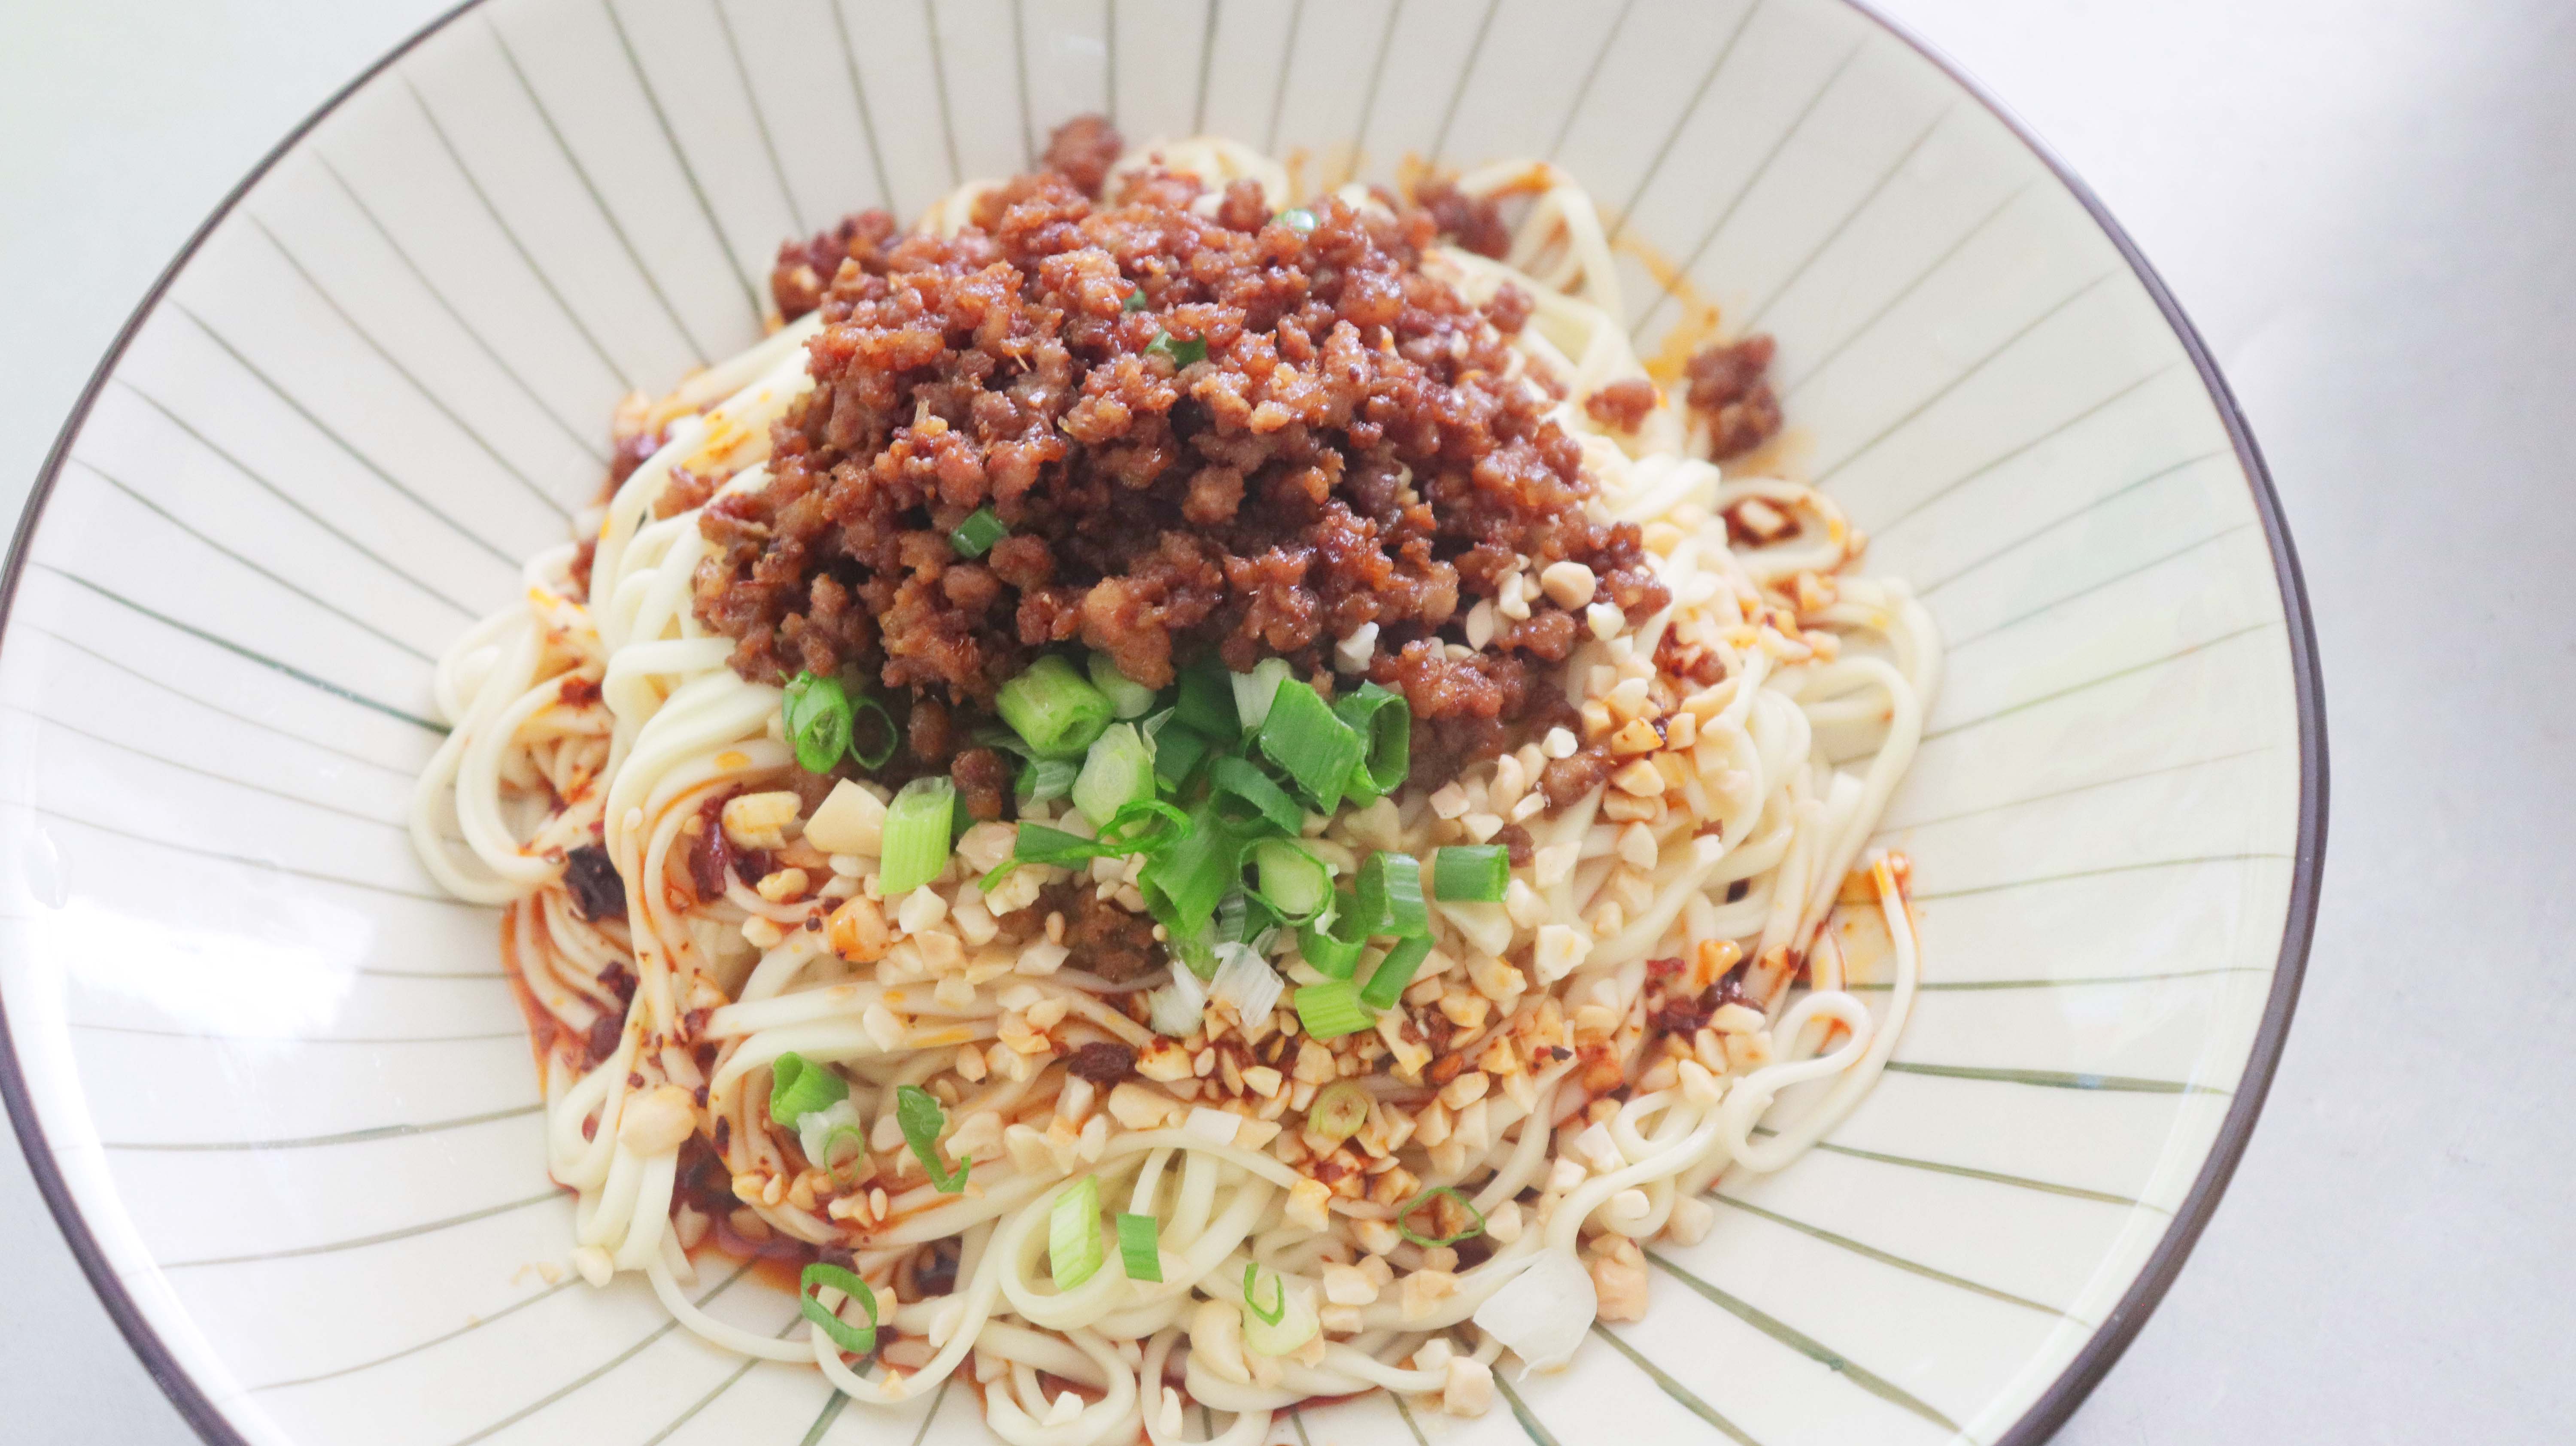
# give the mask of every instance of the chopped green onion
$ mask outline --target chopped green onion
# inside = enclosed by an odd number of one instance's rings
[[[1333,979],[1322,983],[1300,987],[1294,993],[1293,1002],[1305,1034],[1317,1040],[1329,1040],[1374,1027],[1374,1017],[1360,1005],[1357,988],[1348,979]]]
[[[827,1171],[835,1181],[847,1188],[856,1186],[860,1181],[859,1167],[865,1163],[867,1152],[866,1133],[855,1125],[840,1125],[831,1130],[823,1144],[823,1159],[813,1162]],[[844,1154],[842,1147],[846,1140],[851,1148]]]
[[[1146,349],[1147,355],[1160,355],[1169,360],[1176,371],[1205,359],[1208,349],[1205,339],[1179,339],[1166,331],[1158,333]]]
[[[1130,720],[1143,717],[1153,709],[1156,695],[1153,690],[1126,677],[1108,654],[1096,652],[1089,657],[1086,669],[1093,686],[1109,699],[1116,717]]]
[[[1298,926],[1298,947],[1301,958],[1316,971],[1332,979],[1350,979],[1366,946],[1366,930],[1353,895],[1347,890],[1337,892],[1329,912]]]
[[[1176,722],[1155,735],[1154,764],[1156,777],[1163,786],[1176,792],[1186,784],[1200,763],[1206,759],[1214,746],[1205,734]]]
[[[988,892],[1022,864],[1035,863],[1077,868],[1096,858],[1158,853],[1189,828],[1189,817],[1171,804],[1144,798],[1121,807],[1093,839],[1029,821],[1017,826],[1013,857],[983,876],[978,885]]]
[[[1317,227],[1318,219],[1312,210],[1300,206],[1281,211],[1276,218],[1279,223],[1301,234],[1309,234]]]
[[[899,1127],[912,1151],[921,1162],[932,1183],[940,1193],[957,1194],[965,1189],[972,1160],[960,1160],[953,1173],[944,1170],[939,1161],[938,1138],[945,1124],[945,1112],[935,1096],[920,1087],[906,1084],[897,1087],[897,1119]]]
[[[1160,1282],[1164,1280],[1160,1259],[1157,1219],[1152,1215],[1121,1212],[1115,1218],[1123,1268],[1129,1280],[1144,1282]]]
[[[1338,718],[1309,684],[1293,679],[1280,683],[1258,735],[1261,751],[1288,774],[1314,803],[1318,812],[1329,814],[1338,807],[1354,769],[1360,765],[1366,746],[1357,732]]]
[[[1150,859],[1139,878],[1140,887],[1173,938],[1198,934],[1212,918],[1221,899],[1240,876],[1241,842],[1206,803],[1191,815],[1189,829]]]
[[[1098,837],[1100,845],[1120,855],[1159,852],[1178,840],[1192,826],[1189,816],[1171,804],[1144,798],[1121,807],[1100,829]]]
[[[1379,1010],[1393,1009],[1429,953],[1432,942],[1426,937],[1402,939],[1386,954],[1360,993],[1360,1001]]]
[[[987,506],[976,510],[951,531],[949,539],[953,549],[959,556],[970,559],[983,557],[999,540],[1008,535],[1008,530],[991,508]]]
[[[1093,742],[1070,794],[1076,806],[1096,824],[1104,824],[1130,803],[1154,798],[1155,786],[1151,749],[1133,724],[1121,723],[1110,726]]]
[[[1257,1263],[1247,1262],[1244,1275],[1243,1295],[1247,1310],[1266,1325],[1277,1326],[1285,1319],[1287,1304],[1284,1278],[1274,1275],[1275,1298],[1273,1304],[1265,1309],[1257,1300],[1257,1280],[1259,1267]]]
[[[1437,1248],[1450,1246],[1482,1234],[1485,1228],[1485,1219],[1464,1193],[1450,1186],[1433,1186],[1416,1195],[1399,1210],[1394,1222],[1403,1238],[1423,1248]],[[1454,1201],[1471,1217],[1474,1223],[1459,1233],[1443,1238],[1430,1238],[1416,1232],[1406,1222],[1409,1216],[1442,1195]]]
[[[1231,674],[1212,653],[1188,667],[1179,676],[1175,721],[1221,743],[1232,743],[1244,731],[1237,714]]]
[[[1016,782],[1015,793],[1031,802],[1049,801],[1068,796],[1079,776],[1079,766],[1069,760],[1049,759],[1030,759],[1025,761]]]
[[[1410,762],[1410,707],[1404,696],[1371,682],[1336,700],[1333,713],[1365,740],[1365,753],[1359,765],[1353,769],[1348,789],[1352,797],[1368,803],[1395,790],[1407,779]]]
[[[874,1351],[878,1312],[874,1290],[856,1275],[840,1266],[818,1262],[806,1266],[801,1274],[799,1296],[801,1314],[845,1352],[863,1357]],[[819,1288],[835,1289],[861,1303],[870,1321],[866,1328],[853,1327],[840,1319],[835,1311],[825,1308],[816,1296]]]
[[[1227,892],[1220,900],[1211,922],[1211,943],[1240,943],[1244,940],[1249,919],[1248,901],[1245,893],[1238,888]]]
[[[1059,1291],[1071,1291],[1092,1277],[1104,1261],[1099,1224],[1100,1194],[1097,1176],[1085,1174],[1057,1196],[1050,1207],[1049,1226],[1050,1272]]]
[[[1150,305],[1140,283],[1128,295],[1121,304],[1124,311],[1143,311]]]
[[[1447,845],[1436,851],[1434,863],[1435,895],[1444,902],[1497,902],[1503,899],[1509,883],[1509,850],[1505,845]]]
[[[826,1109],[848,1097],[848,1083],[827,1067],[816,1065],[794,1052],[781,1054],[772,1064],[771,1117],[776,1124],[793,1129],[804,1115]]]
[[[852,714],[849,756],[865,770],[882,768],[893,756],[899,744],[901,736],[891,715],[882,702],[868,694],[861,692],[849,697]]]
[[[1111,701],[1082,677],[1065,658],[1052,654],[1039,658],[1030,668],[1003,685],[996,696],[995,709],[1037,756],[1078,759],[1113,719]]]
[[[1267,716],[1279,685],[1290,677],[1290,667],[1283,658],[1263,658],[1250,673],[1230,673],[1229,678],[1235,701],[1235,710],[1241,726],[1247,731],[1259,729]]]
[[[801,672],[785,686],[782,711],[785,730],[801,769],[819,775],[831,771],[851,745],[854,708],[839,680],[807,671]]]
[[[1330,870],[1309,848],[1287,839],[1265,839],[1252,844],[1249,855],[1258,881],[1257,898],[1281,920],[1292,923],[1303,923],[1317,917],[1333,900]]]
[[[1030,821],[1019,824],[1011,864],[1040,863],[1074,868],[1097,858],[1159,852],[1190,828],[1190,818],[1172,805],[1156,800],[1138,800],[1121,807],[1102,827],[1097,837],[1089,838]]]
[[[1017,828],[1012,864],[1034,863],[1076,868],[1095,858],[1113,856],[1097,840],[1032,822],[1021,822]]]
[[[1281,833],[1292,836],[1300,834],[1304,815],[1294,800],[1255,765],[1233,756],[1219,756],[1209,761],[1208,776],[1213,798],[1223,816],[1235,824],[1247,824],[1256,816]],[[1248,811],[1227,807],[1228,800],[1238,800],[1250,806]]]
[[[1337,1143],[1353,1136],[1364,1126],[1373,1105],[1373,1098],[1365,1087],[1353,1080],[1341,1080],[1327,1087],[1317,1094],[1307,1116],[1307,1130]]]
[[[1412,938],[1428,935],[1428,913],[1422,895],[1419,861],[1410,855],[1380,850],[1363,861],[1357,879],[1358,912],[1366,934]]]
[[[956,805],[955,790],[950,778],[936,775],[914,779],[897,792],[882,823],[880,894],[889,901],[936,878],[948,861],[953,840],[952,826]]]

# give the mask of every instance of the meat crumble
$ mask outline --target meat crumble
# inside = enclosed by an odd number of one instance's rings
[[[1783,421],[1781,405],[1766,375],[1775,351],[1775,341],[1769,334],[1756,334],[1734,343],[1708,347],[1691,357],[1686,366],[1686,405],[1703,416],[1709,428],[1709,450],[1712,460],[1723,461],[1752,451],[1778,433]]]
[[[1507,337],[1526,314],[1526,297],[1479,309],[1417,265],[1444,226],[1490,246],[1486,213],[1452,194],[1390,215],[1327,197],[1275,218],[1251,181],[1234,182],[1204,215],[1196,178],[1148,167],[1110,178],[1119,139],[1104,121],[1085,117],[1056,132],[1043,169],[986,193],[955,237],[901,233],[883,212],[863,213],[782,252],[772,285],[783,315],[819,307],[824,325],[809,347],[814,389],[775,427],[769,486],[718,498],[700,516],[713,553],[695,580],[698,616],[735,642],[733,666],[758,682],[857,665],[895,689],[977,713],[1043,650],[1079,641],[1151,687],[1209,651],[1238,671],[1276,655],[1329,690],[1337,645],[1375,625],[1364,675],[1400,691],[1446,749],[1489,750],[1557,688],[1547,676],[1585,633],[1579,618],[1530,586],[1526,619],[1501,618],[1483,649],[1463,646],[1466,613],[1560,560],[1582,562],[1632,623],[1665,604],[1633,526],[1592,520],[1578,442],[1544,416],[1549,401],[1522,379]],[[987,506],[1009,530],[981,559],[960,557],[949,532]]]

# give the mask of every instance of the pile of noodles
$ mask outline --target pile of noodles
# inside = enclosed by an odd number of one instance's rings
[[[696,511],[652,515],[676,468],[734,490],[762,487],[769,427],[804,389],[812,315],[691,380],[643,419],[670,438],[607,503],[584,602],[567,544],[529,562],[525,601],[475,626],[440,662],[435,696],[454,730],[418,784],[411,829],[422,860],[457,897],[506,908],[505,954],[556,1034],[544,1058],[550,1173],[578,1195],[576,1264],[595,1285],[638,1271],[690,1331],[747,1356],[811,1364],[860,1403],[901,1403],[969,1367],[995,1431],[1019,1446],[1185,1440],[1185,1402],[1231,1418],[1215,1439],[1255,1443],[1280,1408],[1379,1387],[1481,1411],[1497,1359],[1561,1364],[1593,1319],[1643,1309],[1642,1239],[1696,1240],[1710,1225],[1700,1194],[1725,1170],[1776,1170],[1845,1115],[1885,1062],[1914,995],[1917,959],[1899,860],[1863,860],[1863,847],[1914,752],[1940,661],[1932,626],[1903,584],[1850,573],[1860,542],[1824,497],[1796,482],[1721,475],[1668,404],[1630,432],[1606,432],[1579,404],[1602,385],[1645,374],[1625,332],[1612,258],[1591,200],[1552,166],[1510,162],[1461,178],[1469,196],[1509,196],[1522,212],[1506,259],[1439,250],[1424,265],[1479,301],[1508,280],[1537,300],[1516,353],[1569,397],[1551,415],[1582,441],[1601,510],[1640,525],[1672,605],[1633,631],[1586,641],[1564,673],[1573,701],[1650,671],[1666,633],[1721,656],[1717,685],[1677,684],[1697,727],[1681,807],[1640,832],[1603,815],[1606,790],[1559,810],[1531,809],[1527,761],[1504,756],[1455,781],[1420,779],[1370,810],[1347,810],[1317,841],[1326,854],[1423,845],[1458,796],[1525,822],[1546,867],[1508,911],[1434,908],[1439,960],[1519,971],[1512,1015],[1605,1023],[1626,1096],[1596,1101],[1566,1063],[1509,1076],[1403,1153],[1422,1182],[1456,1186],[1487,1223],[1483,1260],[1393,1237],[1382,1204],[1337,1198],[1322,1225],[1291,1207],[1301,1173],[1264,1145],[1298,1129],[1304,1110],[1180,1107],[1142,1127],[1111,1117],[1097,1090],[998,1042],[1035,1021],[1144,1049],[1155,1039],[1078,957],[971,964],[994,914],[1028,900],[974,897],[992,829],[918,899],[884,901],[895,926],[956,934],[970,969],[934,980],[917,951],[854,968],[806,920],[817,900],[772,901],[741,879],[703,904],[675,880],[710,799],[780,786],[796,765],[781,730],[781,691],[741,679],[691,611],[691,575],[706,552]],[[854,1366],[820,1330],[770,1337],[717,1319],[692,1304],[690,1248],[716,1230],[850,1250],[892,1344]],[[767,1111],[771,1063],[789,1052],[839,1068],[867,1137],[874,1185],[856,1207],[817,1196]],[[1064,1292],[1043,1267],[1052,1201],[1080,1175],[1096,1177],[1108,1209],[1158,1218],[1162,1281],[1130,1280],[1116,1261]],[[1642,1011],[1650,958],[1688,960],[1694,987],[1743,958],[1753,1007],[1713,1049],[1652,1051]],[[1884,924],[1892,987],[1876,1020],[1845,984],[1831,914],[1857,877]],[[947,1099],[951,1155],[975,1160],[967,1189],[944,1194],[908,1159],[891,1102],[907,1083]],[[1249,175],[1287,206],[1289,180],[1275,163],[1220,140],[1146,148],[1211,187]],[[626,884],[627,917],[586,922],[563,884],[564,853],[598,838]],[[716,1222],[674,1197],[682,1145],[716,1140],[742,1207]],[[1246,1264],[1308,1329],[1292,1351],[1268,1355],[1247,1342]],[[1590,947],[1557,978],[1534,957],[1536,924],[1582,928]],[[833,857],[819,904],[873,892],[875,859]],[[1730,546],[1727,518],[1754,498],[1783,529],[1762,546]],[[955,228],[980,186],[931,207],[924,228]],[[619,1043],[595,1069],[581,1043],[609,1027]],[[1763,1132],[1776,1096],[1817,1080]]]

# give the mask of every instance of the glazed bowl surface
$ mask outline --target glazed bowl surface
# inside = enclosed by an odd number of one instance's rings
[[[1928,979],[1883,1082],[1821,1147],[1780,1174],[1722,1182],[1717,1227],[1696,1247],[1655,1249],[1647,1318],[1600,1328],[1570,1370],[1511,1381],[1506,1409],[1458,1422],[1376,1395],[1279,1419],[1279,1442],[2035,1442],[2081,1400],[2173,1277],[2245,1143],[2288,1024],[2313,913],[2326,787],[2321,701],[2294,560],[2250,436],[2181,313],[2100,208],[1970,85],[1871,14],[1836,0],[1291,0],[939,0],[486,0],[455,12],[354,83],[244,184],[154,290],[67,425],[10,560],[0,664],[0,1087],[59,1217],[118,1320],[197,1428],[217,1443],[984,1442],[990,1434],[959,1388],[894,1413],[848,1408],[811,1370],[749,1365],[676,1330],[641,1284],[591,1291],[566,1270],[571,1201],[544,1179],[535,1066],[496,954],[496,913],[445,900],[413,860],[401,825],[413,775],[436,745],[430,661],[473,620],[516,597],[522,558],[558,540],[600,485],[610,408],[755,340],[774,246],[870,204],[911,215],[963,179],[1016,171],[1062,118],[1104,109],[1131,138],[1222,132],[1292,159],[1307,180],[1538,155],[1571,170],[1618,220],[1630,319],[1648,356],[1677,327],[1774,333],[1794,471],[1826,486],[1872,539],[1868,570],[1911,579],[1950,648],[1923,748],[1882,835],[1913,858]],[[783,1328],[794,1305],[759,1276],[712,1272],[709,1310]]]

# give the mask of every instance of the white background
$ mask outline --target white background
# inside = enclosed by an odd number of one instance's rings
[[[2569,986],[2571,751],[2566,705],[2576,681],[2576,6],[2533,0],[1890,0],[1888,8],[1986,81],[2101,192],[2201,326],[2269,455],[2306,568],[2328,683],[2335,786],[2325,910],[2288,1055],[2237,1180],[2175,1289],[2060,1442],[2510,1443],[2566,1440],[2576,1417],[2576,1236],[2568,1201],[2576,1099],[2576,991]],[[85,377],[152,279],[223,193],[304,114],[448,0],[0,0],[0,508],[13,515]],[[0,1437],[178,1446],[193,1440],[89,1294],[15,1151],[0,1146]]]

